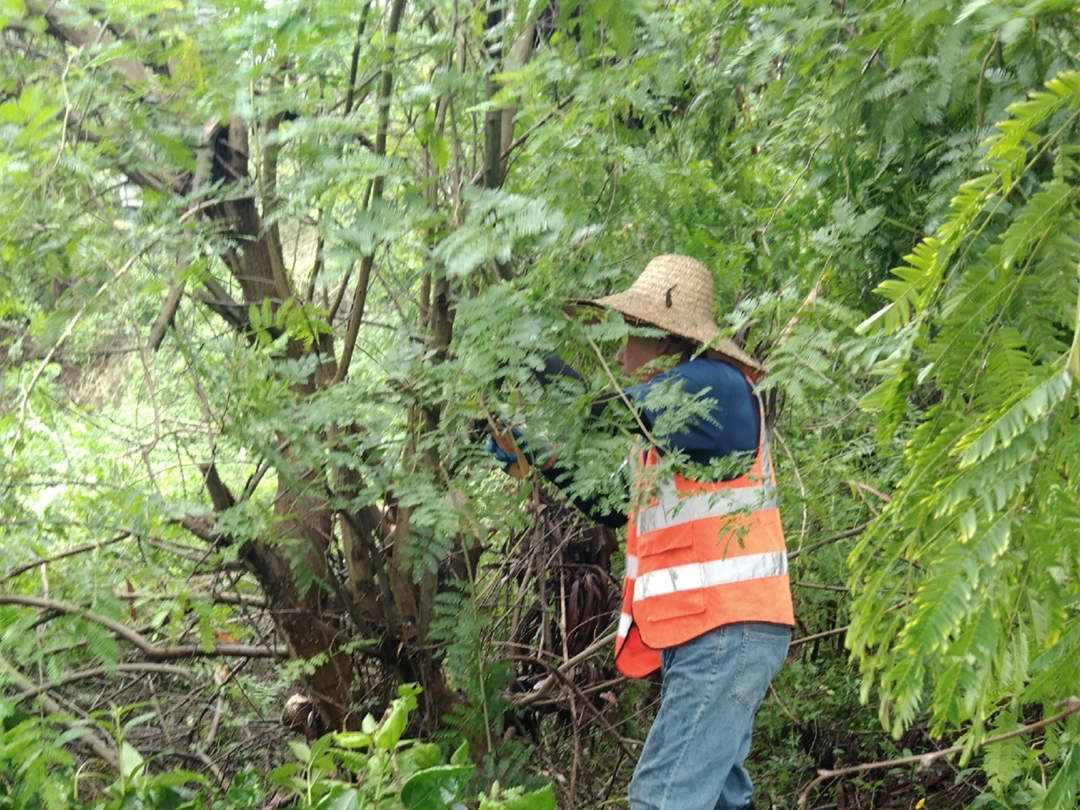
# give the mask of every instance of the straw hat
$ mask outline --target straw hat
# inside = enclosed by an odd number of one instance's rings
[[[755,370],[762,366],[729,339],[719,337],[721,330],[714,320],[714,285],[711,273],[703,264],[688,256],[668,254],[653,258],[630,287],[624,292],[581,302],[616,310],[631,320],[655,326],[672,334],[695,341],[715,353]]]

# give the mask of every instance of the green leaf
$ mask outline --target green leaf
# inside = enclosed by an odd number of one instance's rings
[[[334,734],[334,743],[342,747],[350,749],[363,748],[369,747],[372,741],[370,734],[359,732],[338,732]]]
[[[294,757],[301,762],[306,764],[310,762],[312,758],[312,752],[310,747],[306,744],[297,740],[289,740],[288,745]]]
[[[450,760],[450,764],[457,765],[462,765],[469,762],[470,747],[468,741],[464,740],[452,754]]]
[[[296,777],[296,775],[304,772],[306,766],[299,763],[286,763],[271,771],[267,777],[274,783],[284,788],[296,791],[302,791],[306,789],[306,783]]]
[[[355,787],[337,785],[314,806],[319,810],[359,810],[363,806],[361,794]]]
[[[459,798],[473,770],[471,766],[457,765],[443,765],[425,769],[414,774],[404,783],[401,793],[401,801],[408,810],[443,810]]]
[[[393,701],[382,721],[372,735],[372,739],[376,747],[385,750],[390,750],[397,744],[406,726],[409,712],[406,699],[398,698]]]
[[[406,778],[418,771],[434,767],[440,764],[442,760],[442,750],[440,746],[433,743],[416,742],[403,751],[399,751],[397,757],[397,765],[400,776]]]
[[[11,19],[21,19],[25,17],[26,11],[24,0],[0,0],[0,30],[6,27]]]
[[[550,784],[541,789],[526,793],[520,788],[513,788],[499,792],[498,798],[481,797],[479,810],[554,810],[555,804],[553,788]]]
[[[120,742],[119,751],[119,763],[121,771],[127,779],[134,778],[145,766],[145,761],[137,749],[125,740]]]

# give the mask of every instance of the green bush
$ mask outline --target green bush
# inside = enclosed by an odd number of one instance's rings
[[[410,714],[417,706],[418,686],[405,684],[380,721],[366,715],[360,731],[327,734],[310,744],[292,740],[289,745],[295,759],[269,773],[269,786],[252,770],[236,774],[229,789],[220,792],[201,774],[179,769],[152,773],[148,762],[125,738],[126,732],[146,718],[143,714],[124,722],[128,709],[114,709],[106,724],[117,744],[119,772],[111,783],[90,795],[83,795],[88,779],[64,746],[90,731],[89,726],[59,733],[57,718],[25,714],[12,703],[0,700],[0,810],[247,810],[261,805],[275,786],[293,797],[289,809],[301,810],[555,810],[552,786],[533,791],[516,788],[503,789],[496,781],[485,794],[476,796],[476,770],[469,757],[468,743],[461,744],[447,760],[438,744],[403,738]]]

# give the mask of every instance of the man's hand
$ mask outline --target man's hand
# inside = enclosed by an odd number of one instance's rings
[[[515,427],[508,431],[489,433],[485,445],[485,450],[495,456],[496,460],[503,464],[503,470],[514,478],[523,478],[528,474],[530,467],[530,457],[526,450],[527,445],[520,432]]]

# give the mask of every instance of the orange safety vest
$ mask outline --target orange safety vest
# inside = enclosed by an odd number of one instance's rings
[[[724,624],[753,621],[794,626],[787,559],[765,426],[762,418],[757,453],[749,472],[728,481],[699,483],[677,474],[667,480],[650,482],[649,470],[659,462],[656,447],[649,447],[642,465],[639,451],[632,452],[633,491],[644,501],[651,483],[652,498],[629,515],[622,607],[616,636],[615,659],[617,670],[630,677],[643,677],[660,667],[660,650],[687,641]]]

